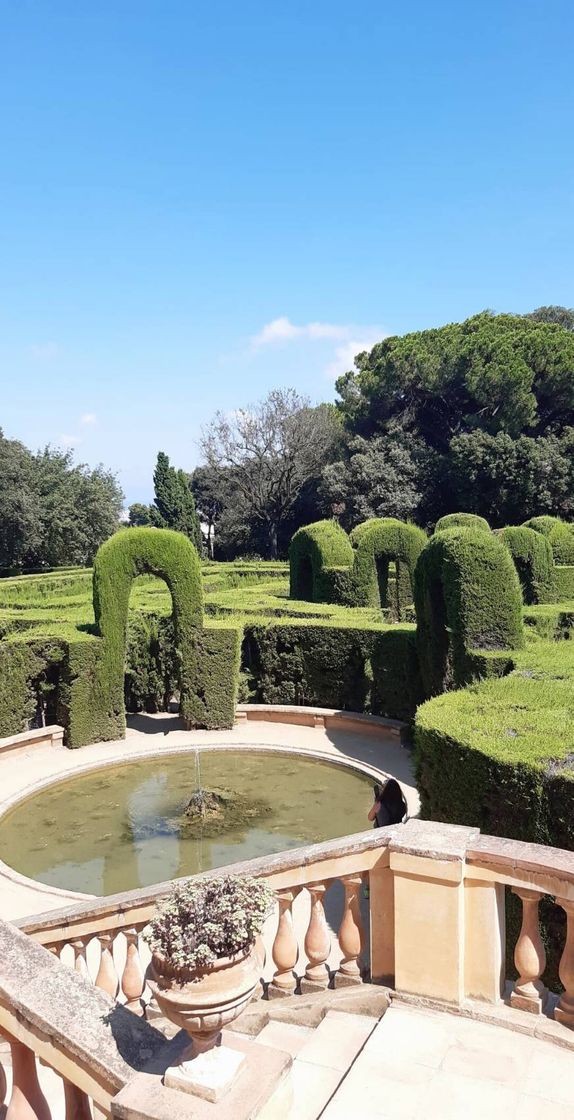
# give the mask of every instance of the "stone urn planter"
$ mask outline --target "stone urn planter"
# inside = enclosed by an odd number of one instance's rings
[[[222,1044],[222,1030],[235,1020],[253,997],[261,976],[264,954],[260,933],[276,897],[264,882],[246,877],[221,875],[189,881],[174,888],[143,933],[153,953],[146,977],[160,1010],[171,1022],[189,1035],[191,1044],[179,1057],[179,1064],[165,1070],[164,1085],[191,1092],[215,1102],[231,1085],[244,1061],[244,1054],[231,1035],[226,1045]]]
[[[189,1060],[219,1044],[221,1040],[221,1030],[236,1019],[252,998],[260,979],[261,957],[257,945],[253,944],[247,951],[220,958],[210,966],[194,969],[173,967],[168,960],[154,952],[148,971],[148,983],[163,1014],[173,1023],[187,1032],[192,1040],[190,1049],[185,1058]]]

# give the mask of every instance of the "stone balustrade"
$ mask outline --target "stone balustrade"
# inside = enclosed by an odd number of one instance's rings
[[[299,994],[368,981],[387,984],[398,996],[465,1012],[497,1006],[511,1019],[529,1012],[552,1027],[562,1045],[574,1046],[574,986],[574,854],[564,851],[479,834],[478,829],[412,820],[403,825],[371,831],[221,869],[265,878],[277,894],[277,909],[265,934],[267,953],[265,992],[269,998],[297,999]],[[87,902],[18,923],[20,944],[32,947],[59,968],[59,975],[74,975],[74,982],[92,991],[135,1023],[154,1018],[144,975],[148,959],[140,933],[173,884],[167,883]],[[68,1064],[57,1063],[29,1033],[22,1035],[12,1000],[0,992],[0,1028],[56,1069],[68,1081],[69,1116],[84,1116],[83,1092],[105,1112],[113,1108],[110,1097],[97,1096]],[[560,969],[563,994],[549,999],[543,983],[545,956],[539,928],[538,903],[543,896],[552,896],[567,914],[567,930]],[[522,925],[513,951],[518,978],[509,994],[506,982],[505,892],[509,889],[522,901]],[[31,1058],[16,1055],[14,1070],[29,1069]],[[40,1100],[35,1114],[45,1120]],[[7,1120],[19,1120],[14,1106]]]

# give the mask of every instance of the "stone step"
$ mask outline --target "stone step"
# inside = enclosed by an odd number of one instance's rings
[[[257,1038],[267,1023],[276,1021],[309,1027],[317,1027],[330,1010],[343,1011],[350,1014],[371,1016],[378,1019],[384,1014],[390,1003],[389,990],[382,986],[371,984],[361,984],[356,986],[303,995],[295,995],[283,999],[270,1001],[263,999],[253,1001],[229,1029],[236,1030],[242,1034]],[[153,1026],[159,1026],[154,1020]]]
[[[270,1100],[261,1113],[259,1120],[317,1120],[333,1096],[355,1060],[379,1022],[379,1017],[330,1010],[315,1029],[275,1022],[269,1023],[257,1037],[257,1041],[287,1050],[295,1058],[287,1081]]]

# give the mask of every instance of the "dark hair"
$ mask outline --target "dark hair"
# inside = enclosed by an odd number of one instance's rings
[[[407,814],[408,808],[405,798],[399,783],[396,779],[390,777],[387,781],[382,792],[381,799],[381,804],[385,807],[389,819],[387,823],[401,823]]]

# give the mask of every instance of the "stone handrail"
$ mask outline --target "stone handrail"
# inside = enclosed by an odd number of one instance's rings
[[[46,1116],[47,1106],[38,1080],[35,1055],[63,1078],[67,1117],[86,1118],[90,1115],[89,1100],[103,1112],[109,1114],[113,1097],[165,1047],[165,1038],[150,1025],[134,1016],[86,979],[62,965],[56,957],[10,924],[0,921],[0,1031],[9,1039],[12,1055],[13,1085],[10,1116]],[[27,1111],[24,1102],[32,1109]]]
[[[573,1048],[574,1009],[574,853],[483,835],[475,828],[414,820],[405,823],[222,868],[212,874],[243,873],[265,878],[277,894],[277,907],[268,943],[271,974],[265,987],[268,998],[283,997],[369,981],[388,984],[399,996],[472,1014],[478,1008],[502,1008],[524,1031],[524,1011],[529,1022],[547,1024],[555,1041]],[[171,882],[86,902],[18,922],[22,942],[39,942],[80,974],[84,991],[88,976],[116,1008],[118,1000],[141,1018],[153,1014],[145,979],[145,950],[139,934],[171,886]],[[546,959],[538,923],[538,903],[543,896],[551,895],[567,914],[567,932],[560,967],[563,995],[550,998],[542,981]],[[509,888],[522,900],[523,924],[513,951],[518,977],[509,996],[506,984],[505,888]],[[1,1005],[0,1025],[10,1033],[15,1024],[1,1016],[13,1013]],[[328,902],[338,893],[336,921]],[[36,1054],[43,1053],[26,1038],[25,1042]],[[47,955],[36,943],[35,952]]]

